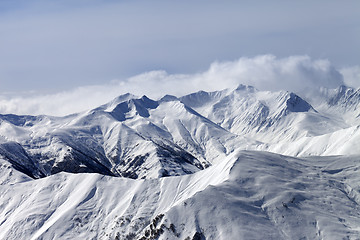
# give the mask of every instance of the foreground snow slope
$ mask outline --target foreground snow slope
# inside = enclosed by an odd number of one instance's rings
[[[264,152],[240,151],[231,154],[218,164],[196,173],[188,175],[155,179],[136,180],[84,173],[79,174],[61,173],[37,180],[30,180],[25,177],[17,177],[9,181],[3,179],[0,188],[0,239],[163,239],[223,239],[357,239],[360,234],[359,222],[360,216],[360,177],[359,173],[360,163],[360,156],[296,158]],[[0,167],[2,176],[10,175],[7,167]]]

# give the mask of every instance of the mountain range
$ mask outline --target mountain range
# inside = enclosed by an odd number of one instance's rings
[[[360,89],[341,86],[336,89],[310,89],[297,93],[285,91],[272,92],[258,90],[251,86],[240,85],[235,88],[212,92],[201,91],[180,97],[168,95],[156,100],[148,98],[125,94],[97,108],[62,117],[0,114],[0,239],[356,239],[360,234],[359,216],[360,190],[359,177],[360,161]]]

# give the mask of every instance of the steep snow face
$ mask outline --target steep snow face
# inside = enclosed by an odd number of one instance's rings
[[[0,239],[155,239],[246,239],[356,239],[360,234],[358,226],[359,212],[359,157],[331,157],[295,158],[262,152],[241,151],[232,153],[220,163],[197,173],[189,175],[156,179],[135,180],[90,174],[77,174],[61,173],[35,181],[21,180],[15,185],[0,185],[0,220]],[[0,168],[2,176],[6,169]]]

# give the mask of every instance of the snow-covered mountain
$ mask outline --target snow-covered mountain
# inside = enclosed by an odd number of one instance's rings
[[[0,114],[0,239],[75,239],[131,239],[339,239],[344,238],[355,239],[359,234],[359,194],[360,188],[358,174],[360,151],[360,90],[342,86],[337,89],[310,90],[303,93],[260,91],[250,86],[240,85],[236,88],[212,92],[201,91],[180,97],[167,95],[157,100],[125,94],[108,103],[91,110],[62,117],[42,116],[21,116],[10,114]]]
[[[360,88],[356,89],[342,85],[335,89],[329,89],[325,88],[317,89],[310,89],[302,93],[306,98],[313,102],[313,105],[324,113],[329,115],[333,118],[337,117],[351,125],[359,124],[360,114]]]
[[[220,163],[197,173],[181,176],[155,179],[135,180],[124,178],[117,178],[95,174],[76,174],[60,173],[35,181],[18,173],[0,185],[0,217],[2,221],[0,225],[0,239],[7,239],[277,239],[355,239],[359,236],[360,200],[359,190],[358,157],[333,157],[295,158],[262,152],[245,152],[233,152]],[[2,175],[9,169],[2,165]]]
[[[260,146],[253,148],[295,156],[322,155],[355,154],[360,154],[360,147],[355,147],[360,140],[359,135],[360,115],[358,114],[360,107],[360,97],[354,89],[347,87],[351,100],[346,105],[339,103],[335,105],[331,104],[336,94],[343,86],[338,89],[330,90],[321,89],[317,94],[314,92],[306,94],[307,101],[294,93],[282,91],[278,92],[259,91],[252,87],[241,85],[234,90],[227,90],[209,93],[202,91],[185,96],[181,98],[182,102],[190,106],[214,122],[233,133],[262,142]]]
[[[26,116],[4,115],[0,116],[1,120],[0,131],[3,141],[0,148],[4,158],[19,165],[15,166],[21,171],[22,163],[35,162],[39,168],[27,167],[33,176],[50,175],[62,171],[78,173],[83,172],[95,172],[107,175],[135,178],[150,177],[156,178],[166,176],[192,173],[203,169],[224,156],[234,149],[232,145],[233,141],[248,142],[245,138],[233,134],[202,116],[176,99],[165,97],[158,101],[153,101],[145,96],[138,98],[127,94],[118,98],[110,103],[89,111],[60,118],[45,116]],[[24,160],[11,157],[13,150],[26,153]],[[12,149],[6,146],[13,144]]]

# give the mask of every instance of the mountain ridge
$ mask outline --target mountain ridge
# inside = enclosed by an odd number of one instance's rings
[[[165,176],[188,174],[201,170],[215,163],[236,149],[266,150],[278,153],[285,153],[296,156],[300,154],[311,155],[319,153],[301,149],[285,150],[283,146],[288,146],[292,143],[310,149],[303,141],[314,143],[309,137],[323,141],[325,135],[338,131],[348,134],[354,143],[358,137],[358,133],[343,130],[351,127],[344,122],[333,120],[317,110],[309,103],[294,93],[283,91],[276,92],[260,91],[250,86],[240,85],[236,88],[212,92],[201,91],[180,97],[167,95],[158,100],[153,100],[144,95],[140,98],[128,93],[120,96],[108,103],[88,111],[63,117],[35,116],[0,115],[0,134],[2,138],[2,155],[11,162],[30,176],[46,176],[63,171],[72,172],[95,172],[112,176],[122,176],[134,178],[155,178]],[[345,98],[356,99],[356,90],[341,86],[328,95],[329,102],[341,93],[343,97],[339,98],[338,102]],[[6,147],[8,141],[14,142],[26,154],[22,157],[24,164],[10,154]],[[329,154],[337,150],[323,150]]]

